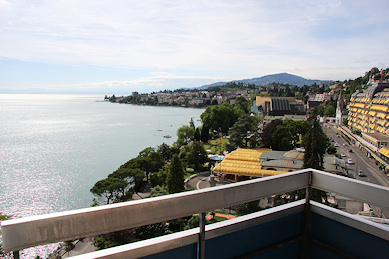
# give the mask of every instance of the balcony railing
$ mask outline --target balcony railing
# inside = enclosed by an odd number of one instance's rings
[[[310,169],[306,169],[282,175],[268,177],[210,188],[140,200],[70,211],[10,220],[2,222],[3,248],[6,252],[14,251],[14,257],[18,257],[18,251],[30,247],[103,234],[184,217],[200,212],[200,227],[176,233],[78,256],[75,258],[134,258],[145,257],[152,258],[158,254],[162,257],[183,255],[187,258],[205,258],[250,257],[274,251],[282,253],[288,250],[296,252],[296,256],[313,255],[320,249],[343,256],[352,256],[355,251],[360,255],[369,251],[348,248],[353,239],[358,238],[358,233],[371,237],[375,242],[364,249],[372,249],[376,243],[381,245],[373,252],[389,251],[389,228],[309,200],[309,194],[306,199],[233,219],[205,226],[205,211],[228,207],[304,188],[310,193],[311,188],[338,194],[379,207],[389,208],[389,188]],[[327,233],[335,225],[345,229],[341,234],[347,233],[349,241],[340,238],[337,230],[331,238],[331,232]],[[232,237],[235,245],[226,245]],[[325,226],[328,222],[328,227],[322,229],[318,226]]]

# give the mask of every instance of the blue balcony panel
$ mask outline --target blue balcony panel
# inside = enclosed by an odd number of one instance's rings
[[[328,245],[332,248],[357,258],[388,258],[389,245],[389,241],[348,225],[327,217],[314,213],[310,213],[309,226],[309,233],[310,239],[316,239]],[[337,253],[330,250],[332,249],[325,249],[310,240],[308,247],[309,258],[343,258]]]
[[[268,258],[270,255],[281,258],[291,257],[298,257],[298,253],[303,219],[303,213],[305,201],[298,201],[293,203],[262,211],[230,220],[206,226],[205,258],[234,258],[257,252],[261,253],[261,257],[255,258]],[[191,244],[186,246],[177,248],[143,257],[141,258],[173,258],[187,258],[195,258],[197,253],[195,253]],[[165,242],[168,236],[155,238]],[[270,249],[274,244],[278,244],[277,249]],[[197,241],[194,246],[197,247]],[[182,257],[183,253],[186,256]]]

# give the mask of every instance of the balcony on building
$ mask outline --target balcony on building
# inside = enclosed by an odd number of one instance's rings
[[[154,238],[77,256],[73,258],[272,258],[387,258],[389,249],[389,227],[311,200],[310,195],[313,188],[382,208],[389,208],[389,188],[384,187],[311,169],[305,169],[299,171],[198,190],[145,199],[71,211],[2,221],[3,249],[8,252],[12,250],[17,258],[19,250],[34,246],[92,236],[175,219],[200,213],[200,227]],[[232,219],[208,225],[204,223],[205,212],[219,208],[224,208],[300,189],[305,189],[308,195],[304,199]]]

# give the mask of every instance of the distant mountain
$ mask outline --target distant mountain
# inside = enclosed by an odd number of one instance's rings
[[[232,82],[239,83],[243,83],[259,85],[265,85],[273,83],[278,83],[294,85],[301,86],[307,85],[311,85],[315,83],[320,84],[330,82],[329,80],[316,80],[306,79],[302,77],[286,73],[278,73],[280,74],[267,75],[262,77],[249,79],[237,80],[232,81]],[[230,82],[218,82],[212,84],[201,86],[200,89],[205,89],[209,87],[216,86],[222,86]]]

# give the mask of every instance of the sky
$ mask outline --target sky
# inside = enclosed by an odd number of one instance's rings
[[[225,1],[211,0],[181,1],[139,0],[0,0],[0,93],[71,93],[130,94],[134,91],[145,93],[167,89],[192,88],[216,82],[252,78],[284,72],[310,79],[335,80],[353,79],[363,75],[373,67],[384,68],[389,67],[389,14],[389,1],[355,1],[325,0],[266,1],[256,0]]]

